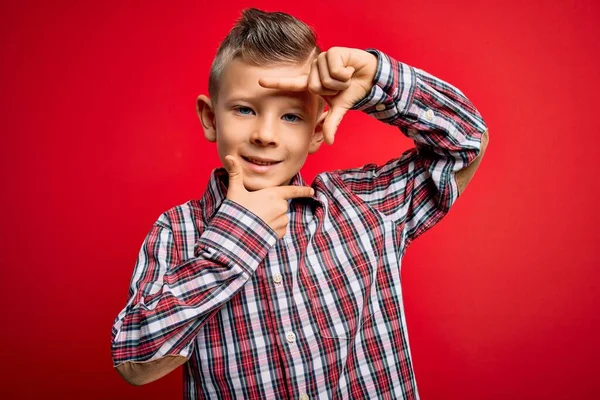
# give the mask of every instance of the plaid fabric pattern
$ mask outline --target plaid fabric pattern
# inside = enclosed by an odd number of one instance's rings
[[[159,216],[142,244],[132,278],[127,305],[117,316],[112,331],[112,351],[114,364],[151,361],[170,355],[183,355],[189,359],[184,365],[184,397],[188,399],[318,398],[323,399],[418,399],[403,308],[400,272],[402,258],[409,243],[443,218],[459,195],[454,173],[466,167],[479,154],[485,123],[471,102],[455,87],[423,71],[400,62],[375,49],[367,49],[379,58],[373,90],[353,107],[396,127],[415,142],[415,147],[382,165],[368,164],[360,168],[319,173],[313,184],[314,197],[289,200],[289,225],[285,237],[279,240],[269,226],[247,209],[226,198],[228,173],[222,168],[214,169],[204,196],[173,208]],[[292,185],[306,185],[299,172],[292,180]]]

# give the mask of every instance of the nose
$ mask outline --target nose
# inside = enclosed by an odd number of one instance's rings
[[[267,116],[265,116],[258,121],[254,131],[251,136],[251,142],[256,145],[261,146],[268,146],[277,147],[279,143],[279,135],[277,131],[277,124],[272,119]]]

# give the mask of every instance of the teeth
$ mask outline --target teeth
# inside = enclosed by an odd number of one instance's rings
[[[253,163],[259,165],[269,165],[276,164],[276,162],[264,162],[252,159],[249,158],[248,160]]]

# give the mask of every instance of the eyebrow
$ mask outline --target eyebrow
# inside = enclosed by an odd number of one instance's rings
[[[273,97],[284,97],[290,102],[294,104],[290,106],[292,107],[299,108],[305,111],[305,112],[309,112],[309,108],[306,102],[296,97],[292,97],[283,95],[270,96]],[[257,98],[252,97],[241,94],[239,95],[235,94],[226,98],[226,102],[229,103],[240,101],[251,103],[256,102]]]

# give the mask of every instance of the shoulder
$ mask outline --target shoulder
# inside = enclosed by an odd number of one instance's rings
[[[330,193],[334,196],[336,192],[351,192],[358,194],[366,189],[377,177],[377,170],[381,167],[376,164],[370,163],[362,166],[353,168],[332,170],[318,174],[315,178],[315,182],[317,187],[322,190]]]
[[[344,186],[358,194],[359,193],[372,190],[374,187],[389,184],[398,179],[398,175],[404,175],[415,168],[415,163],[418,153],[415,148],[404,151],[399,157],[390,159],[382,164],[372,163],[367,163],[362,166],[354,168],[334,170],[327,173],[331,176],[338,177],[330,180]]]
[[[202,208],[200,200],[194,199],[172,207],[160,214],[154,223],[155,227],[156,226],[173,230],[181,230],[182,227],[189,226],[197,226],[197,221],[202,221]]]

